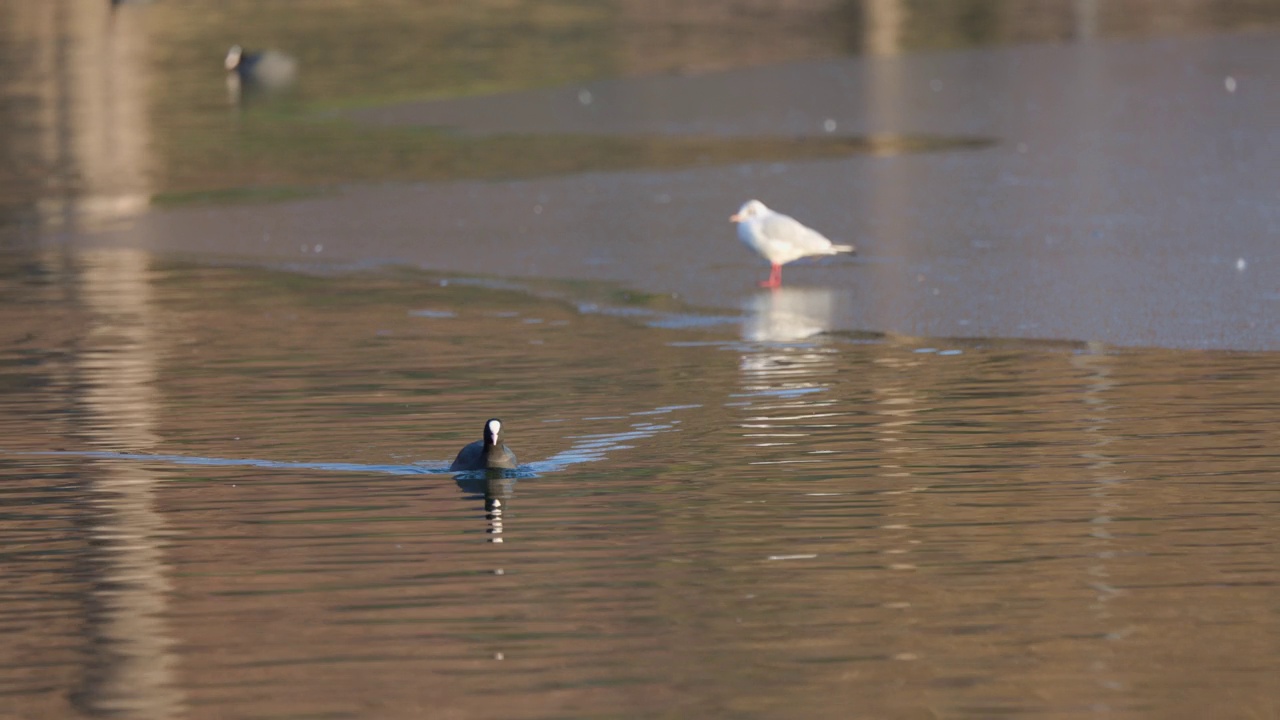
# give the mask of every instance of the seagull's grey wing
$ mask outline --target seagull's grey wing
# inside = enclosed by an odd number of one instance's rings
[[[821,234],[814,230],[805,226],[790,216],[778,213],[772,213],[761,219],[761,228],[764,235],[771,240],[785,242],[808,253],[819,253],[828,252],[832,242]]]

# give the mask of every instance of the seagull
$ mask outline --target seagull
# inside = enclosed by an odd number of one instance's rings
[[[771,263],[771,273],[768,281],[760,282],[761,287],[776,288],[781,286],[781,269],[783,265],[804,257],[823,255],[854,254],[857,250],[851,245],[836,245],[820,233],[802,224],[790,216],[773,211],[758,200],[748,200],[730,220],[738,224],[739,239]]]
[[[496,469],[517,469],[516,455],[503,443],[501,420],[494,418],[486,421],[483,432],[483,439],[472,442],[461,449],[448,470],[453,471],[466,471]]]

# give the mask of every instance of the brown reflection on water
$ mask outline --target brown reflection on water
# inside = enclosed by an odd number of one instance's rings
[[[1234,451],[1210,450],[1228,398],[1239,392],[1209,379],[1226,356],[1153,352],[1117,353],[1101,347],[1022,352],[905,338],[831,355],[833,366],[803,360],[820,357],[824,347],[750,348],[744,354],[743,390],[749,397],[766,388],[797,391],[783,403],[768,397],[747,404],[742,438],[769,463],[795,464],[796,446],[820,453],[828,427],[843,427],[846,446],[789,486],[797,495],[874,511],[865,518],[851,512],[857,545],[831,545],[811,514],[813,539],[771,559],[841,565],[830,555],[855,554],[859,581],[819,595],[868,621],[843,648],[837,641],[813,644],[815,688],[845,687],[857,676],[870,687],[905,683],[924,692],[918,705],[883,690],[858,707],[891,715],[926,708],[984,717],[1009,712],[1043,713],[1044,705],[1017,690],[1024,684],[1067,714],[1098,712],[1145,715],[1155,706],[1134,698],[1149,691],[1193,705],[1187,716],[1216,712],[1205,693],[1216,683],[1229,683],[1243,694],[1236,708],[1242,717],[1274,703],[1272,692],[1240,675],[1241,663],[1226,660],[1219,630],[1255,647],[1249,628],[1258,621],[1259,599],[1275,594],[1279,565],[1260,548],[1272,541],[1246,534],[1240,539],[1251,557],[1231,579],[1210,580],[1216,560],[1172,561],[1188,547],[1171,534],[1227,531],[1235,491],[1255,500],[1270,495],[1271,469],[1246,459],[1269,444],[1259,438],[1227,441]],[[1134,671],[1166,654],[1188,661],[1202,653],[1232,665],[1211,682],[1190,671]],[[1240,485],[1229,479],[1235,471],[1220,466],[1202,483],[1180,482],[1206,470],[1169,471],[1176,465],[1208,456],[1248,465]],[[1166,412],[1188,405],[1211,408],[1195,428],[1172,428]],[[872,661],[853,676],[846,669],[869,644],[879,661],[902,663],[897,672]],[[857,492],[831,478],[836,466],[860,476]],[[1242,510],[1257,531],[1272,512]],[[762,357],[776,368],[771,385],[760,383]],[[1166,633],[1149,613],[1154,600],[1171,625]],[[817,571],[806,574],[806,589],[829,586]],[[1201,630],[1216,635],[1209,648],[1196,645]],[[1207,616],[1224,617],[1212,632],[1200,621]],[[1265,646],[1274,648],[1274,623],[1267,622]],[[837,498],[862,492],[869,497],[863,504]],[[803,709],[821,716],[831,711],[815,703]],[[767,437],[758,430],[767,412],[772,415]],[[774,487],[763,502],[777,502],[782,489]],[[1254,356],[1267,367],[1275,358]]]
[[[149,203],[152,181],[150,84],[152,65],[147,51],[152,38],[143,17],[134,13],[113,13],[110,3],[93,0],[54,0],[40,3],[7,3],[0,11],[0,66],[5,69],[0,85],[0,152],[10,160],[0,172],[0,222],[9,212],[28,211],[22,219],[53,233],[70,225],[94,228],[126,220],[143,212]]]
[[[72,691],[73,702],[90,715],[123,715],[140,718],[170,718],[183,716],[183,693],[175,687],[176,659],[167,616],[173,588],[165,547],[170,533],[167,520],[158,507],[158,475],[135,463],[90,460],[81,472],[85,482],[85,529],[91,550],[85,560],[90,588],[86,601],[86,666],[80,686]],[[156,391],[164,338],[158,337],[149,256],[140,250],[86,253],[76,260],[79,299],[90,318],[90,328],[79,344],[76,362],[79,433],[88,444],[112,448],[126,447],[146,452],[161,441],[155,431],[162,402]]]
[[[813,717],[884,716],[1251,717],[1273,707],[1280,562],[1276,555],[1276,356],[1258,353],[1198,353],[1056,344],[833,336],[823,331],[852,299],[836,289],[794,286],[752,297],[738,325],[647,326],[653,307],[690,314],[673,301],[554,282],[530,288],[395,269],[307,273],[193,266],[110,252],[4,269],[0,303],[1,479],[10,498],[0,543],[23,591],[0,594],[0,625],[23,629],[0,663],[9,708],[34,716],[73,696],[85,713],[145,716],[547,717],[568,715]],[[440,468],[488,416],[501,415],[522,462],[539,463],[606,434],[633,433],[590,462],[568,462],[508,482],[469,484],[447,474],[389,475],[384,466]],[[311,463],[293,467],[192,465],[155,460],[14,454],[55,448]]]
[[[1107,449],[1114,441],[1109,432],[1113,421],[1110,415],[1114,408],[1108,398],[1116,383],[1111,379],[1113,359],[1101,348],[1090,348],[1091,352],[1083,352],[1072,356],[1072,366],[1082,373],[1081,401],[1084,406],[1083,421],[1087,424],[1081,429],[1094,440],[1093,446],[1080,454],[1083,459],[1090,461],[1086,466],[1093,487],[1090,492],[1096,503],[1095,515],[1091,519],[1090,536],[1096,541],[1090,549],[1097,561],[1087,569],[1086,583],[1097,592],[1089,606],[1100,626],[1110,626],[1106,638],[1116,640],[1122,639],[1133,630],[1133,626],[1117,625],[1109,604],[1120,597],[1122,591],[1112,584],[1111,559],[1124,551],[1123,545],[1109,528],[1126,510],[1123,502],[1113,497],[1113,490],[1124,481]],[[1111,652],[1098,652],[1088,667],[1096,676],[1099,687],[1121,687],[1119,668],[1113,667]]]

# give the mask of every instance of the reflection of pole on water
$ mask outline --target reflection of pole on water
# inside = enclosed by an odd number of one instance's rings
[[[130,218],[144,211],[148,202],[149,141],[145,6],[118,5],[101,0],[52,0],[11,3],[0,31],[0,47],[20,47],[29,50],[6,85],[22,87],[33,105],[13,136],[0,142],[29,145],[46,171],[36,208],[42,229],[95,225]],[[174,687],[175,661],[166,615],[171,589],[162,539],[167,533],[165,518],[156,508],[156,477],[144,466],[103,460],[85,465],[85,486],[88,492],[87,530],[89,541],[85,672],[73,699],[85,714],[168,719],[182,715],[182,697]],[[82,425],[81,434],[88,442],[112,449],[144,450],[155,445],[157,355],[148,256],[137,251],[46,254],[52,273],[69,273],[90,323],[73,360],[77,411],[73,421]]]
[[[1091,343],[1087,353],[1073,353],[1070,357],[1071,365],[1085,373],[1082,392],[1084,431],[1092,441],[1085,444],[1092,448],[1081,453],[1081,457],[1089,462],[1086,468],[1094,483],[1088,494],[1095,504],[1094,516],[1090,518],[1089,535],[1095,549],[1091,556],[1096,560],[1088,566],[1086,582],[1096,593],[1091,609],[1102,626],[1113,625],[1107,639],[1119,639],[1128,634],[1128,628],[1114,628],[1114,616],[1107,603],[1121,593],[1112,583],[1109,561],[1120,553],[1109,527],[1123,507],[1112,491],[1124,481],[1121,473],[1115,466],[1114,453],[1106,449],[1116,441],[1112,426],[1115,407],[1108,397],[1117,384],[1112,377],[1115,358],[1100,344]],[[1090,663],[1090,670],[1098,675],[1097,682],[1104,687],[1115,686],[1117,670],[1110,654],[1101,654]]]
[[[83,680],[75,698],[79,706],[95,714],[123,714],[141,719],[180,717],[183,699],[174,682],[177,660],[172,651],[173,640],[165,617],[172,588],[162,542],[168,532],[155,495],[159,479],[148,469],[136,463],[101,460],[86,466],[86,485],[92,510],[88,520],[93,554],[90,560],[90,606],[87,625],[90,652]],[[148,256],[140,251],[84,252],[78,287],[92,324],[76,361],[80,378],[83,434],[90,442],[112,448],[143,450],[154,446],[158,439],[153,430],[158,403],[155,385],[158,350],[153,328]]]
[[[917,386],[921,382],[916,370],[925,362],[916,356],[908,354],[902,346],[891,343],[871,347],[884,351],[873,362],[869,387],[871,392],[870,410],[879,420],[872,431],[881,445],[880,476],[887,479],[890,489],[882,490],[882,495],[895,498],[885,503],[885,516],[879,527],[884,534],[884,567],[892,571],[909,572],[917,569],[910,556],[921,544],[920,533],[915,524],[922,511],[916,494],[928,488],[927,484],[917,484],[915,475],[907,462],[921,449],[914,446],[910,431],[920,422],[916,416],[931,409],[922,402],[924,396]],[[884,602],[885,607],[908,612],[913,608],[913,597],[904,596]],[[917,657],[908,633],[894,656],[905,659]],[[915,588],[915,584],[905,584],[906,588]]]
[[[903,0],[864,0],[863,11],[865,15],[865,31],[861,39],[861,47],[866,55],[895,55],[901,51],[902,30],[908,17],[908,11],[904,6]]]
[[[22,118],[16,133],[0,142],[30,145],[47,172],[37,207],[41,223],[47,227],[75,223],[93,225],[130,218],[145,211],[150,200],[149,168],[148,73],[145,7],[124,6],[117,8],[101,0],[51,0],[47,2],[11,4],[12,28],[0,27],[0,35],[12,36],[7,41],[32,50],[15,65],[19,77],[9,79],[32,97],[31,118]]]
[[[1098,0],[1073,0],[1074,40],[1081,42],[1089,42],[1097,39],[1099,27],[1099,13]]]
[[[102,0],[50,0],[7,4],[0,28],[0,64],[5,64],[4,90],[29,99],[0,136],[0,154],[23,158],[27,165],[41,168],[32,199],[42,230],[128,218],[144,210],[148,201],[148,149],[146,35],[140,7],[117,7]],[[87,531],[92,551],[86,561],[88,584],[84,675],[72,699],[89,715],[115,714],[141,718],[168,718],[180,715],[181,697],[172,689],[175,660],[164,616],[170,589],[160,538],[165,535],[164,517],[155,509],[154,478],[146,469],[103,461],[85,466],[85,486],[88,491]],[[70,277],[90,319],[90,328],[72,360],[78,409],[73,418],[88,441],[113,448],[144,449],[154,445],[156,349],[152,329],[147,257],[136,252],[68,254],[49,252],[43,255],[51,275]]]
[[[866,165],[872,177],[864,190],[850,197],[851,209],[860,216],[874,219],[875,254],[887,258],[900,258],[904,264],[877,263],[866,266],[864,280],[855,288],[859,293],[857,301],[875,326],[909,332],[915,330],[885,320],[895,318],[898,308],[910,306],[919,290],[915,276],[902,271],[915,265],[921,252],[912,240],[913,218],[920,203],[934,200],[919,197],[908,165],[900,162],[882,162]],[[846,100],[863,108],[870,126],[894,132],[910,126],[913,111],[910,87],[916,78],[909,77],[906,63],[895,61],[874,61],[867,64],[868,79],[865,94]],[[868,54],[892,56],[901,54],[906,25],[911,19],[911,12],[903,0],[869,0],[864,7],[866,17],[862,45]]]
[[[45,228],[68,224],[89,228],[142,213],[147,207],[147,60],[143,8],[112,5],[98,0],[53,0],[49,3],[19,4],[28,26],[37,29],[37,91],[41,154],[55,171],[50,194],[37,205]],[[166,614],[171,589],[162,541],[166,533],[165,519],[156,508],[156,475],[139,465],[99,460],[86,465],[86,483],[92,506],[87,520],[92,549],[86,630],[90,654],[74,699],[85,712],[157,719],[182,715],[182,698],[174,687],[175,659]],[[147,254],[136,251],[85,252],[70,259],[69,266],[91,325],[74,362],[78,376],[79,418],[87,441],[106,447],[140,451],[155,445],[157,352]]]

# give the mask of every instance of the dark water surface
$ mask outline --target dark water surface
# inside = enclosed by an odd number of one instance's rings
[[[820,333],[840,294],[822,286],[763,291],[734,315],[706,315],[663,298],[574,283],[521,284],[395,269],[243,268],[184,262],[127,251],[5,255],[0,280],[0,490],[3,494],[0,683],[6,717],[105,715],[152,718],[667,717],[1275,717],[1280,626],[1280,498],[1275,354],[1127,349],[1085,344],[938,340]],[[441,472],[489,415],[500,415],[524,465],[517,476],[486,483]]]

